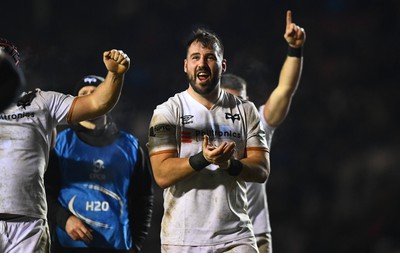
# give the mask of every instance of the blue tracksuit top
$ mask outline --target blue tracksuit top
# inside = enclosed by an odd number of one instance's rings
[[[91,146],[81,141],[73,130],[67,129],[58,134],[55,150],[59,158],[61,178],[61,188],[59,196],[59,203],[90,226],[93,230],[92,234],[94,238],[89,246],[82,241],[75,241],[60,227],[56,228],[57,236],[62,246],[67,247],[88,247],[122,249],[130,249],[132,244],[126,196],[129,188],[129,182],[137,161],[137,154],[139,146],[138,141],[135,137],[121,130],[119,138],[109,145],[100,147]]]

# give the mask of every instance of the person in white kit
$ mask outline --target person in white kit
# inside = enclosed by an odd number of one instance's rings
[[[91,95],[76,97],[52,91],[43,91],[39,89],[28,92],[23,92],[16,102],[12,103],[0,113],[0,247],[0,252],[14,253],[18,252],[31,253],[48,252],[50,247],[49,232],[46,219],[47,207],[44,185],[44,173],[47,167],[48,160],[54,128],[60,124],[76,123],[81,121],[98,117],[110,111],[119,99],[124,79],[124,75],[130,66],[130,59],[123,51],[114,49],[103,53],[103,60],[108,72],[104,81]],[[10,48],[12,52],[18,54],[17,48],[13,45],[3,43],[0,49],[9,54]]]
[[[303,54],[302,50],[306,38],[304,29],[298,26],[292,22],[292,13],[288,10],[286,20],[286,29],[284,37],[289,46],[286,59],[282,67],[277,87],[273,91],[267,100],[264,105],[260,106],[259,111],[266,135],[267,143],[271,149],[272,137],[276,128],[284,121],[289,111],[293,95],[294,95],[300,81],[303,63]],[[260,253],[272,253],[272,244],[271,229],[267,199],[266,186],[266,182],[261,184],[249,182],[247,185],[247,196],[249,203],[248,213],[252,221]],[[246,82],[243,78],[233,74],[227,73],[222,76],[221,81],[221,87],[227,91],[242,98],[247,99]]]
[[[258,111],[252,102],[242,100],[220,88],[220,77],[226,69],[226,61],[223,57],[224,49],[222,43],[214,32],[200,28],[194,31],[187,44],[184,67],[189,83],[188,89],[175,95],[155,108],[150,124],[148,145],[151,162],[156,183],[164,190],[164,213],[161,226],[161,252],[193,252],[197,253],[208,252],[241,252],[245,253],[258,252],[251,222],[247,212],[246,181],[263,183],[267,180],[269,173],[269,152]]]

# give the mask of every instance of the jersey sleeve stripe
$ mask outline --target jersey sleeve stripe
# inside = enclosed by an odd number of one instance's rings
[[[150,153],[149,156],[159,155],[160,154],[171,153],[175,153],[178,151],[174,150],[161,150],[163,151],[153,152],[155,153]]]
[[[251,151],[263,151],[268,153],[270,152],[268,148],[264,147],[247,147],[246,150]]]

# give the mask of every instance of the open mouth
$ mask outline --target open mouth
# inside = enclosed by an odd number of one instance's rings
[[[200,81],[204,81],[208,79],[210,75],[208,72],[200,71],[197,73],[197,77]]]

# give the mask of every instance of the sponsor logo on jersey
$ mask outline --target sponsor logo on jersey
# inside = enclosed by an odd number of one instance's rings
[[[185,115],[181,117],[182,126],[183,125],[189,124],[193,123],[193,120],[190,120],[195,116],[191,115]]]
[[[102,180],[102,181],[106,180],[106,176],[103,172],[105,169],[104,161],[103,161],[99,159],[93,162],[93,168],[92,173],[89,174],[89,178],[93,180]]]
[[[25,118],[33,118],[35,116],[34,112],[20,112],[22,113],[6,114],[0,114],[0,119],[3,120],[13,120]]]
[[[80,209],[84,212],[80,213],[76,210],[75,203],[78,196],[74,195],[68,202],[68,208],[74,215],[83,220],[88,224],[93,226],[106,228],[108,229],[112,229],[112,225],[98,221],[92,219],[93,213],[102,212],[109,212],[112,207],[108,201],[102,200],[103,201],[95,200],[87,200],[84,202],[78,201]],[[124,212],[124,205],[122,199],[115,193],[99,185],[91,184],[84,184],[84,187],[88,189],[88,191],[96,191],[100,193],[108,196],[115,200],[119,204],[117,205],[113,205],[114,212],[120,216],[122,216]],[[118,205],[120,206],[118,210]]]
[[[208,135],[210,137],[228,137],[241,138],[241,133],[236,132],[229,130],[224,130],[226,131],[217,130],[207,129],[205,130],[195,130],[195,136],[196,138],[200,136]]]
[[[190,124],[194,122],[193,118],[195,117],[191,115],[186,115],[181,117],[181,122],[183,126],[183,128],[181,132],[181,143],[191,143],[194,141],[202,141],[204,135],[209,135],[207,136],[215,138],[214,137],[218,138],[222,137],[229,138],[236,138],[240,139],[241,137],[241,133],[239,132],[232,131],[228,129],[224,130],[225,129],[220,129],[216,130],[212,129],[203,129],[199,130],[197,129],[185,128],[184,125],[186,124]],[[233,124],[236,120],[240,121],[240,115],[238,114],[225,113],[225,119],[231,119]]]
[[[152,137],[154,137],[167,134],[175,131],[173,127],[171,125],[165,124],[160,124],[158,125],[152,126],[149,131],[149,135]]]

